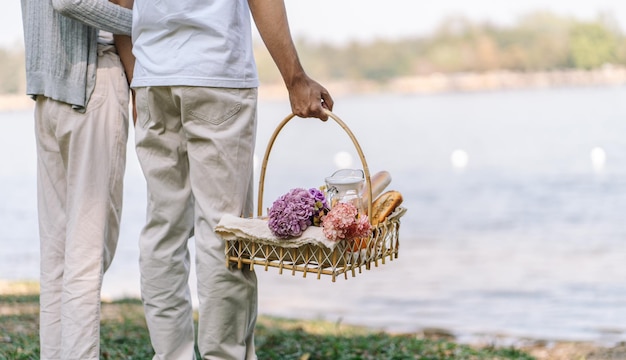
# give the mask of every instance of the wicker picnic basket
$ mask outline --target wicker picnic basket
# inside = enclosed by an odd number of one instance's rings
[[[361,273],[364,266],[368,271],[373,264],[376,268],[379,264],[385,264],[387,257],[390,261],[398,257],[399,249],[399,239],[400,219],[406,211],[405,207],[400,206],[385,220],[373,226],[370,237],[348,242],[343,240],[336,244],[332,249],[320,244],[304,244],[296,247],[259,241],[247,238],[239,238],[226,240],[226,253],[227,265],[236,264],[238,268],[242,268],[245,263],[253,270],[255,265],[262,266],[267,271],[269,267],[278,268],[281,275],[285,270],[292,273],[303,273],[303,278],[309,273],[315,274],[319,280],[322,275],[330,275],[333,283],[341,273],[347,280],[349,272],[353,278],[357,273]],[[258,196],[258,216],[263,217],[263,199],[265,175],[270,152],[277,136],[283,128],[296,115],[290,114],[278,125],[270,139],[263,159],[259,181]],[[367,189],[369,193],[367,206],[368,214],[372,213],[372,196],[370,173],[362,150],[356,138],[344,122],[332,112],[326,110],[327,114],[347,133],[354,145],[362,163]]]

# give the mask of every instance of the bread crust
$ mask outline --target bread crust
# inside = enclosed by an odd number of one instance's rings
[[[375,201],[372,204],[372,214],[370,217],[370,221],[372,225],[376,225],[384,221],[402,202],[403,198],[400,192],[395,190],[390,190],[377,197]]]

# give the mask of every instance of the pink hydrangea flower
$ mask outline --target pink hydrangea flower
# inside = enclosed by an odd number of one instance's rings
[[[335,241],[339,241],[345,239],[352,239],[360,237],[368,237],[370,234],[371,226],[366,215],[358,217],[358,211],[356,207],[349,203],[337,203],[327,214],[321,218],[323,231],[324,235],[329,239]]]

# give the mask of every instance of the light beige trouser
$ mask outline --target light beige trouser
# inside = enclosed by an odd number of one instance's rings
[[[35,112],[35,128],[38,162],[38,206],[41,260],[40,265],[40,339],[42,360],[63,359],[99,359],[100,295],[103,274],[110,264],[115,252],[119,233],[128,131],[128,107],[129,89],[120,60],[112,46],[99,48],[96,88],[84,114],[72,109],[70,105],[42,96],[37,97]]]
[[[162,360],[194,360],[194,331],[188,278],[190,266],[188,238],[195,237],[199,306],[198,348],[203,359],[256,359],[253,336],[257,309],[256,274],[246,269],[242,271],[226,266],[224,241],[213,230],[224,213],[252,216],[253,198],[253,154],[255,142],[257,90],[192,87],[149,87],[136,89],[136,100],[138,115],[136,130],[136,150],[148,186],[148,207],[147,222],[140,236],[141,291],[155,359]]]

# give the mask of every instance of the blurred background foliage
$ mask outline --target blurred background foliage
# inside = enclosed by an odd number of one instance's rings
[[[317,79],[348,80],[366,80],[383,83],[393,78],[426,75],[435,73],[448,74],[454,73],[500,71],[531,72],[572,69],[587,70],[596,69],[607,65],[620,66],[626,64],[626,38],[615,20],[608,13],[592,21],[583,21],[546,12],[536,12],[522,16],[514,25],[504,26],[473,22],[463,17],[448,17],[430,35],[391,39],[373,39],[369,41],[340,44],[313,42],[303,38],[295,39],[302,62],[309,73]],[[0,49],[0,94],[23,94],[25,90],[23,48]],[[254,46],[261,83],[281,83],[281,78],[269,54],[259,40]]]
[[[24,57],[23,48],[19,49],[13,49],[0,48],[0,94],[25,94],[25,82]]]
[[[373,39],[368,42],[355,42],[339,45],[311,42],[306,39],[296,39],[302,61],[309,72],[319,78],[331,79],[368,80],[383,82],[396,77],[427,75],[437,73],[483,72],[501,70],[528,72],[573,69],[596,69],[608,64],[619,66],[626,64],[626,38],[614,19],[610,15],[604,15],[593,21],[582,21],[545,12],[535,12],[524,16],[511,26],[498,26],[488,23],[475,23],[463,17],[451,17],[444,20],[430,35],[392,40]],[[279,82],[280,77],[261,43],[255,48],[261,79],[265,82]]]

